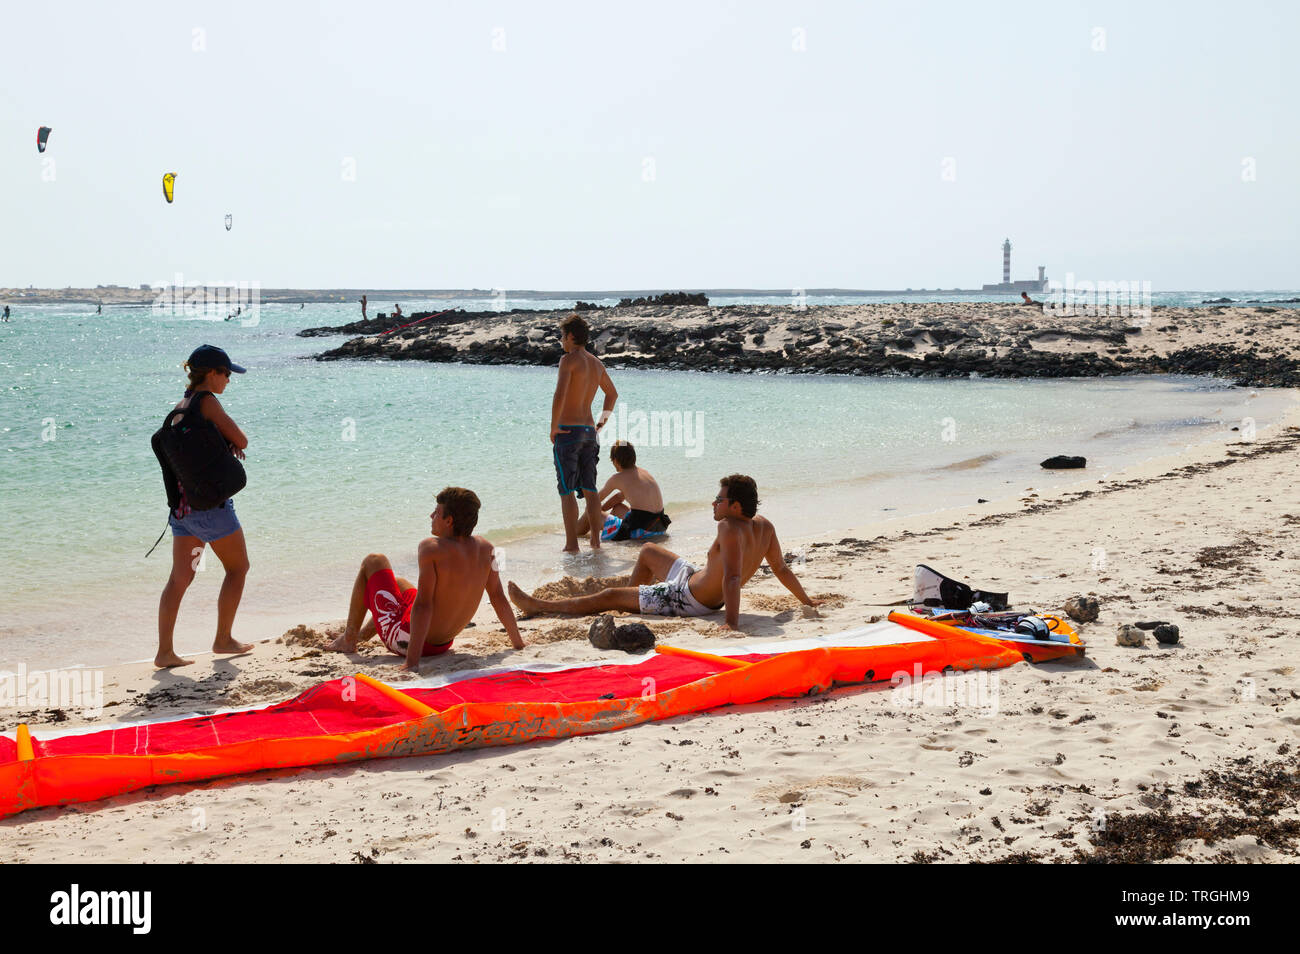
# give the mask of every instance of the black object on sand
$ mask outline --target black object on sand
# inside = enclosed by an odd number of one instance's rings
[[[1059,455],[1047,459],[1041,462],[1040,466],[1049,469],[1077,469],[1086,467],[1086,457]]]
[[[632,653],[644,653],[654,648],[655,640],[653,632],[644,623],[633,623],[616,627],[613,616],[601,615],[593,621],[589,630],[589,640],[594,647],[602,650],[617,649]]]

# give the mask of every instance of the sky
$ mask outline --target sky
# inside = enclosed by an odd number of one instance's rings
[[[257,281],[264,287],[584,289],[797,288],[970,288],[1001,279],[1001,242],[1011,238],[1014,280],[1034,277],[1150,281],[1154,289],[1293,289],[1300,286],[1300,60],[1291,48],[1300,32],[1300,5],[1293,2],[676,2],[636,3],[502,2],[4,3],[0,16],[0,287],[196,282]],[[45,156],[34,148],[38,125],[54,127]],[[176,172],[175,203],[163,201],[163,173]]]

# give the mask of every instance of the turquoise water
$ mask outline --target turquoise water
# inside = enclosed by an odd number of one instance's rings
[[[438,490],[448,484],[469,486],[484,500],[479,529],[505,549],[507,576],[528,587],[555,575],[617,572],[629,566],[634,550],[609,546],[599,556],[563,557],[548,431],[554,368],[448,366],[413,362],[317,362],[307,359],[340,339],[297,338],[295,330],[355,319],[355,304],[263,307],[258,325],[153,316],[147,308],[108,308],[100,317],[84,306],[26,308],[0,327],[0,516],[4,530],[0,543],[0,667],[109,663],[153,655],[157,598],[169,569],[169,538],[146,560],[143,556],[166,523],[166,498],[148,439],[184,389],[181,362],[198,343],[216,343],[250,371],[233,378],[222,403],[248,436],[248,488],[235,498],[253,564],[236,631],[248,639],[275,636],[293,624],[342,617],[358,561],[370,550],[384,551],[409,575]],[[630,436],[639,446],[640,462],[657,475],[676,522],[671,546],[700,554],[712,533],[705,507],[725,473],[750,473],[786,544],[886,516],[1006,495],[1043,478],[1036,461],[1055,452],[1088,455],[1091,474],[1174,449],[1249,415],[1262,428],[1292,399],[1286,394],[1244,392],[1186,378],[1067,381],[955,381],[617,371],[621,405],[608,436]],[[183,605],[176,643],[184,653],[209,645],[221,570],[211,556]],[[676,422],[654,446],[634,430],[642,412],[648,439],[652,416]],[[613,471],[602,459],[601,482]]]

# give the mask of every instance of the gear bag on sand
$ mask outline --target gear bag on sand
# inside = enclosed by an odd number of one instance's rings
[[[914,572],[914,589],[910,604],[943,607],[949,609],[968,609],[976,602],[984,602],[994,611],[1006,610],[1008,606],[1008,594],[973,589],[967,585],[951,579],[924,565],[917,565]]]

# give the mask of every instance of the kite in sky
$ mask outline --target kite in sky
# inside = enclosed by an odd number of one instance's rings
[[[174,184],[176,177],[176,173],[166,173],[163,178],[163,192],[166,200],[169,204],[173,202],[174,194]]]

